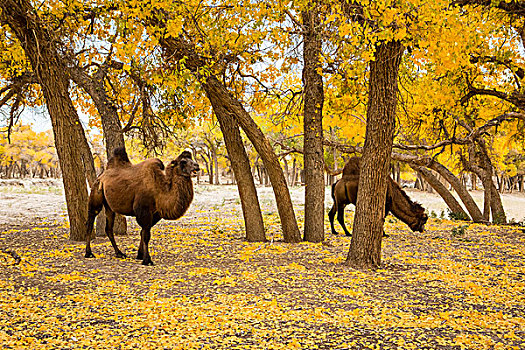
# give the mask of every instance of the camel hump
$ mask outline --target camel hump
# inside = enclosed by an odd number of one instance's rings
[[[343,170],[343,175],[359,175],[360,171],[360,158],[358,157],[351,157],[347,162],[344,167]]]
[[[113,150],[113,157],[114,157],[124,162],[130,162],[129,158],[126,151],[124,147],[118,147]]]
[[[108,168],[117,166],[121,165],[127,165],[131,164],[130,160],[124,147],[118,147],[113,150],[113,154],[108,161]]]

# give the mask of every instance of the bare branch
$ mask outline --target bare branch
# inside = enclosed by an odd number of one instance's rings
[[[305,29],[303,25],[296,17],[291,14],[289,10],[284,10],[285,13],[290,19],[294,24],[296,26],[301,29],[300,35],[301,34],[305,31]]]

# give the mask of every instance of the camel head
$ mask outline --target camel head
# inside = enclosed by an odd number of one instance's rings
[[[421,209],[417,211],[416,215],[410,223],[409,226],[413,232],[422,232],[424,231],[424,227],[428,219],[428,215],[427,215],[422,207],[421,208]]]
[[[189,177],[196,176],[200,169],[198,163],[193,160],[191,153],[187,151],[183,151],[176,159],[171,161],[168,165],[166,170],[169,172],[173,172],[176,175],[185,177]]]

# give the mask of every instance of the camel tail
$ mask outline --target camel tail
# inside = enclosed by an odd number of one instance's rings
[[[331,195],[333,200],[335,201],[335,187],[337,183],[337,180],[336,182],[332,184],[331,189]]]

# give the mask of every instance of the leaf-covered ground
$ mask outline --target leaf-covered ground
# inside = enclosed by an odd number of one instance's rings
[[[242,221],[237,201],[209,201],[196,202],[186,216],[175,222],[162,221],[153,230],[150,246],[155,267],[144,267],[134,258],[139,240],[139,230],[131,219],[130,235],[116,238],[119,245],[129,258],[122,260],[115,258],[109,240],[99,237],[92,246],[97,259],[83,259],[84,244],[68,242],[68,229],[62,222],[41,220],[16,226],[4,226],[0,235],[0,342],[2,348],[59,349],[94,348],[131,349],[235,349],[239,348],[284,349],[525,349],[525,235],[520,228],[477,225],[431,218],[424,234],[414,234],[403,224],[388,216],[386,230],[391,235],[383,240],[383,268],[374,272],[359,272],[343,265],[350,242],[348,237],[328,235],[329,227],[326,221],[327,240],[322,244],[303,243],[292,245],[281,242],[278,219],[271,202],[265,204],[266,233],[274,242],[250,243],[243,240]],[[301,222],[303,213],[298,210],[298,217]],[[351,212],[346,215],[351,226]]]

